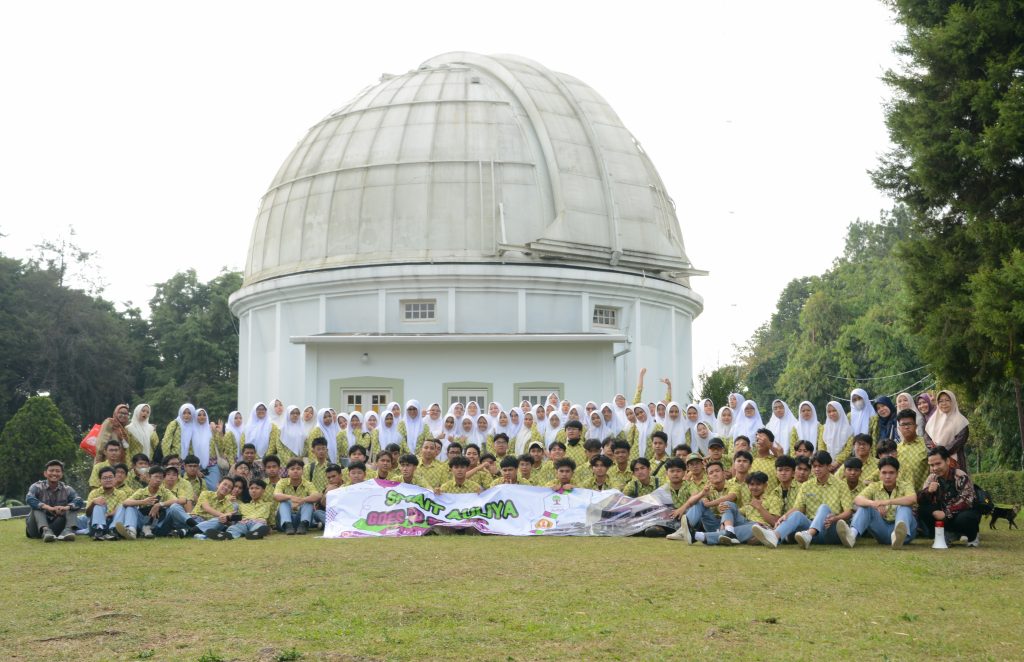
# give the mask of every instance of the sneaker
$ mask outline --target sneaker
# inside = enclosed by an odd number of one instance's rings
[[[137,540],[137,530],[133,527],[126,527],[126,538],[130,540]]]
[[[102,539],[105,541],[114,541],[118,538],[113,534],[109,532],[103,534]]]
[[[106,539],[102,531],[96,530],[89,536],[95,541],[103,541]]]
[[[207,537],[210,539],[218,541],[230,540],[231,536],[224,531],[217,531]]]
[[[182,538],[186,537],[186,532],[182,529],[173,529],[169,532],[169,536],[173,538]]]
[[[195,519],[196,518],[190,517],[185,522],[188,528],[190,528],[197,527],[199,523],[200,522]]]
[[[255,529],[257,530],[250,531],[245,534],[245,538],[248,540],[259,540],[263,538],[263,534],[261,533],[260,529]]]
[[[50,529],[44,529],[43,531],[42,538],[45,543],[49,543],[54,542],[57,538]]]
[[[758,542],[767,547],[774,549],[778,547],[779,541],[778,535],[772,530],[756,524],[752,527],[752,532],[753,536]]]
[[[976,548],[980,546],[980,535],[976,535],[974,539],[967,542],[966,545],[967,547]]]
[[[124,522],[120,521],[115,524],[115,528],[117,532],[121,537],[126,539],[129,538],[128,533],[128,528]],[[134,540],[134,534],[130,537]]]
[[[285,525],[285,534],[288,535],[296,535],[296,531],[295,526],[289,523]]]
[[[741,544],[737,537],[735,533],[730,531],[724,531],[719,537],[717,543],[719,545],[724,545],[728,546]]]
[[[794,537],[797,543],[805,550],[809,549],[811,545],[812,537],[807,531],[800,531],[795,534]]]
[[[271,529],[266,525],[262,525],[256,528],[256,532],[259,533],[261,538],[265,537],[271,533]]]
[[[839,520],[836,524],[836,530],[839,538],[842,545],[848,548],[852,548],[855,546],[857,537],[856,532],[845,520]]]
[[[142,535],[144,539],[153,539],[155,536],[150,525],[143,526]]]
[[[908,527],[905,521],[897,521],[895,525],[894,530],[891,536],[891,547],[894,549],[900,549],[904,544],[908,531]]]
[[[967,543],[969,542],[967,536],[963,535],[961,537],[960,535],[959,542],[962,543]]]
[[[306,535],[307,533],[309,524],[306,522],[300,522],[296,531],[296,535]]]
[[[61,534],[58,539],[68,542],[72,542],[76,539],[76,535],[75,531],[71,530]]]
[[[666,539],[682,541],[688,544],[692,544],[693,538],[687,522],[683,521],[680,527],[676,532],[666,536]]]

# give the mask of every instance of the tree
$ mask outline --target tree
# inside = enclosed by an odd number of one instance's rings
[[[988,339],[991,343],[988,353],[994,363],[1002,363],[1004,378],[1012,384],[1021,448],[1024,452],[1024,403],[1022,399],[1022,381],[1024,377],[1024,277],[1024,252],[1015,248],[999,268],[983,267],[971,277],[968,287],[971,293],[975,312],[970,321],[971,331]]]
[[[709,373],[702,373],[698,375],[701,386],[699,394],[699,401],[710,398],[717,407],[727,406],[729,394],[740,390],[740,367],[732,365],[718,367]]]
[[[72,431],[64,421],[61,413],[49,397],[34,396],[29,398],[7,423],[0,434],[0,492],[13,497],[21,499],[31,484],[41,478],[42,468],[48,460],[57,459],[69,466],[76,455],[77,449]]]
[[[979,318],[995,314],[989,286],[1010,274],[997,275],[1012,252],[1024,246],[1024,48],[1024,5],[1015,1],[890,0],[898,21],[906,27],[906,38],[895,49],[904,59],[903,70],[887,72],[885,79],[895,93],[885,115],[894,149],[883,157],[873,176],[877,186],[895,196],[914,217],[911,236],[901,241],[897,250],[907,285],[907,318],[920,352],[942,380],[956,384],[966,398],[985,408],[984,398],[997,397],[1019,365],[1005,332],[997,342]],[[1018,410],[1018,429],[1024,429],[1024,418]],[[1008,329],[1005,318],[994,322]]]

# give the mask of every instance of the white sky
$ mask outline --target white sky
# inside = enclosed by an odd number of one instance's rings
[[[338,2],[0,3],[0,187],[8,210],[0,218],[0,251],[12,257],[28,257],[32,245],[75,228],[79,246],[100,252],[106,297],[145,306],[156,283],[192,266],[207,280],[224,266],[241,269],[261,196],[286,156],[311,126],[386,73],[401,73],[442,52],[516,53],[580,78],[605,97],[651,156],[677,206],[689,258],[712,276],[692,280],[706,307],[695,324],[694,372],[729,361],[734,351],[772,312],[781,289],[794,277],[820,273],[840,254],[846,224],[857,218],[873,219],[892,203],[874,189],[866,172],[889,146],[881,106],[889,94],[879,76],[896,62],[890,48],[901,33],[880,2],[597,3],[548,1],[505,3],[453,2],[342,3]]]

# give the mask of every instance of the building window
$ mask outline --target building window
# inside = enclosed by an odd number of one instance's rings
[[[551,388],[545,389],[521,389],[516,402],[528,401],[533,406],[540,405],[546,405],[549,394],[553,392],[558,393],[558,386],[552,386]]]
[[[485,401],[487,397],[487,389],[464,389],[454,390],[448,390],[448,404],[449,406],[457,402],[465,405],[471,401],[475,401],[483,412]]]
[[[402,301],[403,315],[404,321],[432,321],[436,320],[436,299],[429,300],[418,300]]]
[[[595,326],[614,327],[618,327],[618,317],[619,309],[607,306],[595,306],[593,313],[593,323]]]
[[[354,390],[344,389],[342,392],[342,401],[344,402],[345,410],[349,412],[365,412],[374,411],[379,413],[384,409],[391,396],[391,391],[383,389],[365,390]]]

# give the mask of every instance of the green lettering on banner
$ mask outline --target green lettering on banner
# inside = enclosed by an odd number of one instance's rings
[[[386,505],[390,506],[405,502],[414,504],[436,516],[443,510],[443,506],[432,499],[421,494],[410,495],[406,495],[390,489],[385,496],[385,501]]]
[[[476,506],[471,508],[450,510],[445,516],[448,519],[456,521],[473,518],[484,518],[494,520],[500,520],[512,518],[517,518],[519,514],[513,502],[504,500],[495,501],[489,502],[482,507]]]

